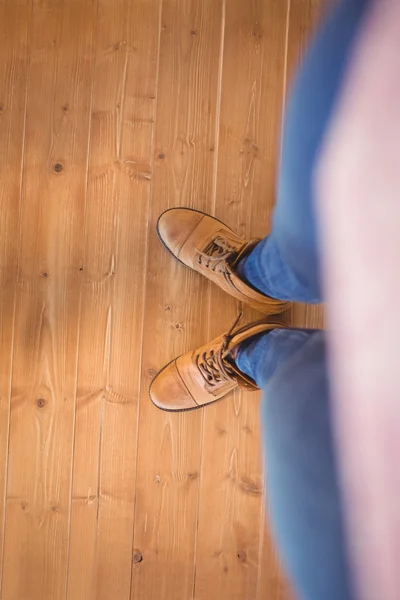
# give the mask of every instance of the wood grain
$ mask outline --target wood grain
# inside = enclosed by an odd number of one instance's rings
[[[11,369],[13,349],[13,339],[16,283],[18,252],[18,236],[20,204],[22,187],[23,150],[25,127],[28,54],[29,50],[29,24],[31,9],[31,2],[27,0],[0,2],[0,84],[0,253],[0,440],[0,582],[2,578],[6,487],[11,387]]]
[[[140,561],[134,559],[131,599],[170,598],[176,600],[192,599],[195,571],[195,545],[197,525],[199,476],[201,456],[201,431],[202,413],[173,414],[163,413],[152,406],[148,396],[147,386],[157,370],[183,351],[187,351],[204,341],[207,331],[208,308],[207,281],[176,262],[161,246],[155,235],[155,221],[163,210],[172,206],[192,206],[210,212],[214,177],[218,80],[218,59],[221,41],[221,2],[217,0],[164,0],[162,18],[155,150],[156,156],[151,207],[149,254],[143,352],[143,385],[140,414],[136,513],[135,518],[135,556],[144,558]]]
[[[216,191],[213,208],[217,217],[224,221],[245,237],[266,235],[275,198],[275,183],[285,67],[285,47],[288,3],[281,0],[264,3],[255,0],[244,4],[238,1],[226,3],[224,52],[223,59],[218,167]],[[258,597],[259,570],[269,571],[272,583],[267,596],[278,600],[280,587],[279,571],[275,559],[264,562],[260,550],[263,531],[263,479],[260,456],[259,395],[238,392],[204,410],[203,450],[196,579],[196,600],[227,598],[252,600]],[[210,337],[228,330],[239,309],[236,302],[217,289],[212,289],[210,300]],[[246,309],[244,321],[249,322],[261,316]]]
[[[287,592],[268,527],[264,525],[267,508],[260,455],[259,400],[257,394],[236,394],[204,410],[179,415],[162,413],[152,406],[146,390],[156,371],[181,352],[192,349],[230,326],[239,309],[237,303],[167,255],[155,235],[156,218],[169,206],[189,206],[215,214],[245,236],[267,234],[273,207],[284,90],[305,50],[308,36],[330,1],[320,0],[31,0],[0,0],[0,577],[3,564],[2,600],[154,600],[258,599],[283,600]],[[296,305],[290,315],[295,325],[321,326],[322,310]],[[260,316],[246,308],[244,319],[249,321]]]
[[[34,0],[33,7],[27,105],[24,175],[21,211],[12,390],[3,594],[3,599],[30,598],[65,598],[68,550],[68,539],[75,401],[80,289],[83,230],[92,68],[94,5],[92,0],[70,2],[64,6],[58,2],[43,2]]]
[[[79,354],[77,413],[76,425],[70,572],[68,594],[69,599],[89,599],[129,598],[131,579],[138,415],[147,241],[147,226],[153,163],[153,148],[160,3],[143,0],[110,0],[100,2],[98,18],[95,79],[93,97],[85,253],[83,265],[83,281],[81,330]]]

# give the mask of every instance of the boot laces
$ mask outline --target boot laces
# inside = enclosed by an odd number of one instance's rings
[[[203,251],[196,248],[198,255],[198,263],[201,264],[215,272],[215,271],[228,274],[226,262],[239,252],[236,246],[231,245],[223,236],[218,236],[213,239]]]
[[[206,383],[208,389],[219,387],[224,384],[229,382],[233,382],[235,373],[229,366],[225,359],[226,351],[231,340],[234,334],[234,331],[242,317],[243,313],[241,311],[229,330],[223,337],[222,344],[216,351],[213,349],[209,351],[206,351],[196,357],[196,363],[199,370]]]

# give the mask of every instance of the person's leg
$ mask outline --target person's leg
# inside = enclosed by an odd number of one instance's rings
[[[238,267],[239,275],[260,291],[275,298],[308,302],[317,302],[321,300],[317,238],[313,208],[313,171],[324,134],[337,99],[359,25],[370,0],[342,0],[334,9],[320,29],[310,48],[298,75],[288,102],[284,127],[282,159],[279,176],[276,207],[271,235],[264,239]]]
[[[254,379],[263,392],[262,420],[268,488],[273,530],[284,565],[300,600],[353,600],[347,559],[342,518],[340,493],[336,469],[330,417],[328,385],[325,364],[325,333],[306,330],[277,330],[260,335],[241,345],[235,362],[241,370]]]

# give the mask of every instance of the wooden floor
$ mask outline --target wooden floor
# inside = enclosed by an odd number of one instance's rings
[[[150,404],[147,388],[155,372],[169,360],[229,327],[237,312],[236,302],[170,258],[153,233],[158,214],[169,206],[191,206],[217,215],[244,235],[264,236],[268,231],[273,203],[283,100],[288,81],[323,2],[328,0],[0,0],[0,562],[1,600],[281,600],[287,593],[265,524],[262,472],[259,455],[259,398],[238,393],[204,410],[178,415],[161,413]],[[295,324],[321,325],[321,312],[299,305],[292,310]]]

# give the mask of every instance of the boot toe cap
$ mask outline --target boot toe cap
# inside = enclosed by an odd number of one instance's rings
[[[194,210],[183,208],[173,208],[162,213],[157,222],[157,232],[164,245],[177,257],[179,257],[180,250],[205,215]]]
[[[180,411],[189,410],[199,407],[192,397],[181,378],[177,367],[176,360],[174,360],[156,375],[150,386],[149,393],[151,399],[154,405],[160,409],[168,411]]]

